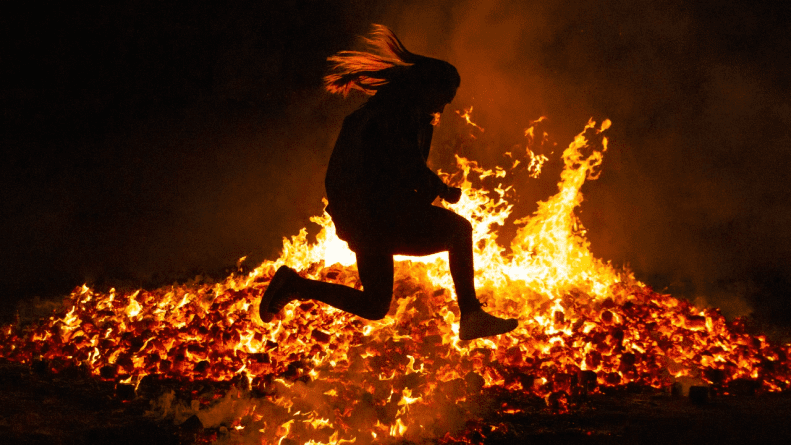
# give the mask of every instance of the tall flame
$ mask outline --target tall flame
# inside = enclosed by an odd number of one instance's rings
[[[153,389],[162,378],[177,379],[187,386],[196,381],[218,382],[186,396],[167,390],[153,399],[151,415],[179,422],[194,414],[208,427],[227,427],[205,439],[231,443],[257,443],[362,444],[431,439],[442,441],[465,437],[479,420],[494,412],[504,415],[520,411],[517,406],[484,403],[487,391],[542,398],[555,411],[573,409],[577,393],[626,384],[665,389],[681,378],[712,386],[725,393],[732,382],[749,381],[764,391],[787,390],[791,384],[790,346],[773,345],[763,336],[749,336],[739,322],[728,323],[716,309],[701,310],[668,295],[657,294],[632,276],[594,257],[575,209],[582,203],[581,185],[597,177],[608,142],[603,133],[611,124],[590,121],[562,154],[564,166],[556,194],[540,204],[534,214],[517,220],[519,226],[508,253],[498,242],[496,229],[511,216],[513,185],[503,186],[518,161],[507,168],[482,169],[476,162],[457,157],[459,171],[444,177],[464,190],[462,200],[449,207],[473,222],[477,289],[490,312],[519,318],[520,328],[506,335],[467,342],[458,340],[458,316],[445,254],[419,258],[397,257],[393,306],[384,321],[366,321],[315,302],[291,303],[272,324],[259,320],[256,307],[275,270],[284,263],[310,278],[359,287],[354,255],[338,237],[328,213],[311,219],[322,228],[314,243],[309,243],[306,230],[284,241],[281,256],[243,275],[234,274],[217,284],[196,284],[130,292],[100,292],[84,286],[72,292],[68,306],[37,326],[6,325],[0,334],[0,356],[27,363],[40,359],[54,372],[79,364],[99,378]],[[485,177],[502,182],[488,191],[472,185]],[[538,156],[527,146],[528,166]]]

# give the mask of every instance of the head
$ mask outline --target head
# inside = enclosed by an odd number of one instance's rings
[[[371,48],[372,52],[350,51],[342,51],[328,59],[332,64],[332,73],[325,76],[325,85],[328,91],[346,96],[353,89],[359,90],[370,96],[376,95],[381,100],[396,101],[409,106],[422,113],[432,114],[442,111],[446,105],[452,101],[460,84],[460,77],[455,67],[450,63],[437,59],[410,53],[390,29],[382,25],[374,25],[372,35],[364,40]]]
[[[395,82],[389,86],[399,90],[394,93],[401,95],[418,109],[429,114],[441,113],[446,105],[452,101],[460,84],[460,77],[455,67],[449,63],[434,58],[426,58],[422,61],[415,63],[403,82]]]

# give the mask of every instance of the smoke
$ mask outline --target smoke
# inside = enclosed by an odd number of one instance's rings
[[[11,128],[1,143],[12,148],[0,189],[9,216],[2,218],[2,295],[8,302],[38,294],[62,294],[83,282],[108,285],[157,286],[199,274],[222,275],[246,254],[250,264],[276,255],[282,237],[294,234],[321,210],[324,170],[343,117],[362,102],[330,97],[320,89],[327,55],[355,46],[355,36],[366,33],[371,22],[391,26],[410,50],[450,61],[458,67],[463,83],[436,133],[431,165],[447,170],[456,152],[490,166],[503,162],[503,153],[525,145],[523,131],[536,117],[547,116],[543,129],[552,140],[542,148],[551,159],[539,180],[525,180],[516,212],[523,216],[555,191],[560,152],[590,117],[614,121],[600,179],[585,185],[582,214],[595,255],[629,267],[654,288],[726,308],[730,316],[755,311],[769,316],[788,309],[786,285],[791,284],[788,175],[791,110],[788,97],[786,15],[775,3],[647,2],[531,2],[509,1],[370,2],[244,3],[209,10],[200,5],[165,6],[154,4],[81,10],[54,5],[49,10],[3,13],[4,55],[3,115]],[[473,142],[453,111],[473,106],[473,120],[486,129]]]
[[[729,316],[751,314],[783,324],[783,319],[771,313],[787,307],[791,245],[785,224],[791,211],[787,192],[788,139],[788,83],[781,75],[789,42],[782,37],[780,12],[768,4],[735,4],[727,8],[705,2],[692,6],[678,2],[565,2],[469,1],[398,8],[391,23],[409,48],[452,61],[459,69],[463,82],[452,108],[474,105],[474,120],[486,129],[464,154],[490,165],[502,162],[502,153],[520,142],[521,131],[540,115],[549,118],[545,129],[562,150],[589,117],[613,120],[601,178],[583,188],[586,199],[580,214],[597,256],[634,269],[639,278],[658,289],[720,308]],[[522,199],[515,212],[530,213],[535,202],[554,192],[555,171],[551,164],[541,180],[523,184]],[[447,133],[445,142],[437,144],[434,160],[449,161],[446,151],[460,148]]]

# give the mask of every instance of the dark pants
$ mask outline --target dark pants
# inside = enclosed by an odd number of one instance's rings
[[[394,271],[394,255],[423,256],[445,251],[449,252],[449,266],[456,290],[461,314],[481,308],[475,294],[472,246],[472,226],[466,219],[449,210],[435,206],[425,205],[399,209],[389,213],[393,216],[371,224],[366,230],[365,242],[350,243],[355,251],[360,279],[363,287],[362,291],[337,284],[301,279],[296,289],[301,299],[314,299],[367,319],[377,320],[386,317],[392,298]]]

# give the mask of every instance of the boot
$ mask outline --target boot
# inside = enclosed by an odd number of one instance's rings
[[[459,334],[460,340],[471,340],[479,338],[493,336],[509,332],[515,329],[518,325],[517,319],[505,319],[493,316],[480,309],[461,316]]]
[[[276,272],[269,284],[261,300],[259,307],[259,315],[262,321],[267,322],[271,321],[274,314],[278,313],[284,306],[294,299],[294,294],[293,287],[295,280],[299,279],[299,275],[292,269],[286,266],[281,266]]]

